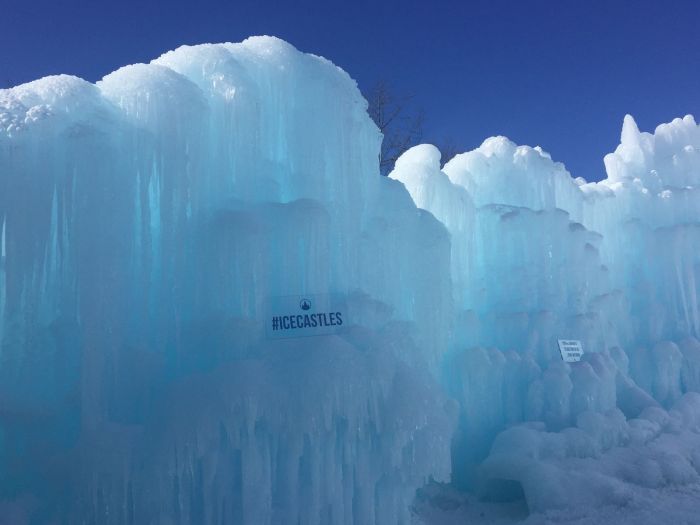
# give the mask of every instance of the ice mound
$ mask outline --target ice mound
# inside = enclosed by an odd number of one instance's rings
[[[605,183],[613,187],[626,183],[636,183],[652,192],[659,192],[665,189],[696,187],[700,184],[700,137],[697,124],[691,115],[675,119],[670,123],[659,125],[653,134],[640,132],[632,116],[627,115],[624,120],[621,136],[621,142],[614,153],[609,154],[604,158],[608,179]]]
[[[580,197],[577,182],[573,180],[563,164],[552,161],[551,156],[540,147],[517,146],[505,137],[490,137],[476,150],[457,155],[445,164],[444,172],[454,184],[464,187],[473,198],[477,207],[494,203],[529,208],[535,210],[554,208],[567,209],[575,219],[579,220]]]
[[[494,443],[491,453],[481,467],[482,489],[487,497],[493,492],[498,498],[507,495],[503,487],[513,488],[513,484],[524,492],[530,511],[541,512],[553,509],[574,509],[594,505],[610,505],[622,507],[630,503],[638,487],[655,488],[700,482],[700,451],[698,419],[700,412],[700,399],[697,393],[688,393],[668,412],[660,408],[647,408],[638,417],[627,420],[616,408],[605,413],[585,412],[580,414],[575,425],[557,433],[546,432],[542,426],[514,426],[500,434]]]

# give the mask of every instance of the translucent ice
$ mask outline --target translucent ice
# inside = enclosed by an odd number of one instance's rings
[[[566,468],[563,483],[552,466],[526,452],[533,469],[514,456],[501,456],[498,434],[503,431],[518,438],[501,448],[507,450],[527,432],[546,450],[555,445],[565,451],[580,442],[600,454],[599,444],[577,438],[584,414],[588,429],[603,428],[612,413],[616,421],[641,417],[646,411],[672,407],[685,393],[697,391],[699,319],[698,315],[700,174],[700,129],[690,116],[659,126],[654,134],[640,132],[631,116],[625,117],[619,148],[605,159],[608,178],[597,184],[574,178],[540,148],[517,146],[504,137],[489,138],[476,150],[455,156],[440,170],[439,152],[431,146],[418,146],[404,153],[389,176],[403,182],[417,205],[433,213],[449,230],[452,243],[451,269],[456,318],[446,362],[445,385],[461,406],[460,424],[453,451],[453,478],[459,485],[503,494],[524,493],[532,510],[543,510],[549,505],[583,505],[593,501],[603,504],[617,493],[615,481],[603,476],[599,485],[583,483]],[[582,363],[564,364],[558,356],[557,339],[581,339],[585,352]],[[689,429],[688,451],[700,450],[695,426]],[[582,485],[581,501],[566,498],[574,486]],[[529,426],[533,421],[543,426],[550,438]],[[528,430],[505,430],[521,420]],[[603,458],[585,477],[594,477],[593,471],[609,460]],[[683,479],[694,480],[698,474],[692,469]],[[544,478],[553,485],[535,490]],[[647,423],[634,423],[635,428],[646,428]],[[485,482],[477,476],[490,471]],[[514,480],[523,486],[513,492]],[[488,456],[481,470],[476,466]],[[644,448],[639,454],[655,454]],[[617,447],[626,445],[616,438]]]
[[[440,166],[440,152],[431,145],[416,146],[399,158],[389,178],[379,177],[378,155],[381,137],[353,80],[333,64],[268,36],[237,43],[182,47],[146,64],[127,65],[94,84],[67,75],[48,77],[0,93],[0,508],[16,522],[250,524],[409,523],[415,491],[433,478],[493,499],[525,498],[531,511],[629,502],[635,488],[697,482],[700,459],[700,218],[700,129],[690,115],[642,134],[631,117],[625,117],[620,146],[604,160],[608,178],[596,184],[576,178],[542,149],[516,145],[498,136]],[[275,296],[341,295],[351,312],[341,332],[314,338],[271,339],[266,336],[266,304]],[[557,339],[580,339],[585,353],[579,363],[562,362]]]
[[[94,85],[72,76],[50,77],[0,92],[0,222],[2,226],[0,416],[0,500],[13,498],[18,491],[40,501],[32,519],[62,515],[71,523],[407,523],[413,492],[430,478],[449,480],[451,435],[456,413],[433,375],[445,350],[451,322],[449,239],[445,228],[428,213],[417,209],[401,184],[380,177],[377,162],[381,136],[366,112],[367,105],[350,77],[325,59],[301,53],[278,39],[258,36],[242,43],[183,47],[150,63],[123,67]],[[353,325],[340,335],[290,341],[265,339],[265,304],[272,296],[341,293],[357,313]]]

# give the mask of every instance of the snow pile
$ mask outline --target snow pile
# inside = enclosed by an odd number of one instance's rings
[[[512,427],[499,435],[494,444],[490,455],[481,467],[482,489],[487,496],[492,490],[498,498],[507,495],[503,486],[524,491],[530,512],[542,512],[551,509],[573,509],[594,505],[624,506],[630,503],[637,487],[660,488],[665,486],[698,483],[700,479],[700,449],[699,434],[700,394],[688,393],[675,404],[668,412],[658,407],[648,407],[638,417],[627,420],[619,410],[612,409],[604,413],[589,411],[583,412],[577,417],[576,425],[557,433],[547,432],[544,425],[532,424]]]

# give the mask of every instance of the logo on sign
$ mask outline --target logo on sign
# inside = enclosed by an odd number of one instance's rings
[[[345,297],[335,294],[327,294],[325,295],[285,296],[271,297],[268,301],[266,331],[268,338],[281,338],[302,337],[335,334],[348,322]]]
[[[561,356],[563,361],[571,363],[572,362],[580,362],[583,352],[581,341],[577,340],[558,340],[558,344]]]

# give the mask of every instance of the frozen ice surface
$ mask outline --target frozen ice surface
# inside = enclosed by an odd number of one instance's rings
[[[589,519],[588,509],[640,509],[651,492],[682,498],[698,487],[700,463],[700,249],[700,130],[691,116],[658,126],[654,134],[640,132],[631,116],[625,118],[619,148],[604,159],[608,178],[596,184],[574,177],[546,152],[496,137],[440,166],[440,151],[424,144],[405,152],[388,179],[379,175],[380,134],[353,79],[331,63],[272,37],[254,37],[240,43],[180,47],[147,64],[127,65],[94,84],[63,74],[0,91],[0,517],[13,523],[188,524],[387,524],[481,516],[453,505],[461,501],[505,520]],[[313,338],[268,340],[264,305],[271,297],[309,294],[342,294],[352,313],[341,333]],[[585,353],[580,363],[562,363],[556,343],[561,339],[581,339]]]
[[[699,128],[690,116],[659,126],[654,134],[640,132],[631,116],[625,118],[619,148],[605,158],[608,178],[597,184],[573,178],[542,149],[515,145],[503,137],[489,138],[476,150],[455,156],[441,170],[439,150],[425,144],[411,149],[400,158],[389,177],[403,182],[417,206],[432,212],[449,230],[452,244],[451,268],[456,320],[442,377],[449,394],[460,402],[460,422],[453,446],[453,483],[491,498],[524,498],[531,512],[542,513],[550,509],[625,504],[623,495],[650,481],[633,466],[637,461],[659,471],[655,487],[697,482],[698,426],[693,422],[653,431],[675,436],[683,428],[683,439],[639,437],[652,425],[646,416],[669,413],[676,423],[677,403],[684,403],[684,412],[695,413],[697,385],[700,272]],[[581,363],[565,364],[558,358],[556,340],[564,337],[581,340],[586,353]],[[612,443],[623,452],[602,453]]]
[[[26,495],[37,500],[34,520],[57,516],[71,523],[320,523],[406,523],[415,490],[430,478],[450,479],[450,439],[457,412],[432,373],[446,347],[450,316],[449,239],[445,228],[428,213],[417,209],[400,183],[379,177],[377,160],[381,135],[366,113],[366,103],[348,75],[324,59],[302,53],[276,38],[256,37],[242,43],[183,47],[150,63],[123,67],[94,85],[70,76],[50,77],[0,92],[0,217],[3,253],[0,334],[2,341],[0,475],[3,500]],[[291,341],[265,340],[264,304],[271,295],[343,293],[358,313],[356,324],[341,335]]]

